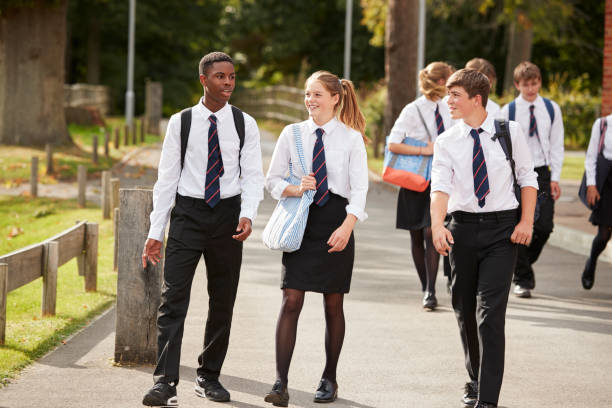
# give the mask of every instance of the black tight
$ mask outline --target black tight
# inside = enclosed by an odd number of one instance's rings
[[[420,230],[410,230],[411,240],[411,247],[412,255],[422,287],[423,292],[428,292],[435,293],[435,286],[439,260],[439,254],[436,250],[433,244],[431,228],[427,227]]]
[[[593,241],[590,256],[590,262],[595,265],[600,254],[602,253],[611,237],[612,233],[612,226],[598,225],[598,232]]]
[[[285,386],[288,382],[288,372],[296,340],[297,324],[304,300],[304,291],[293,289],[283,289],[283,298],[276,331],[276,359],[277,377]],[[345,334],[345,322],[343,310],[343,294],[337,293],[324,294],[324,302],[326,326],[325,340],[326,358],[326,364],[322,377],[326,378],[333,382],[336,382],[336,370]]]

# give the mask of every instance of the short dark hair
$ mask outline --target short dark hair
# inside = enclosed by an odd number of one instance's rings
[[[199,62],[199,75],[206,75],[208,69],[216,62],[230,62],[233,66],[233,61],[231,57],[223,52],[216,51],[205,55]]]
[[[459,86],[464,88],[470,98],[472,98],[477,95],[481,95],[482,101],[482,106],[486,108],[488,97],[490,90],[490,82],[485,74],[477,70],[464,68],[457,71],[450,76],[446,84],[449,91],[451,87]]]
[[[534,64],[528,61],[524,61],[517,65],[514,71],[513,76],[514,82],[519,83],[524,80],[527,81],[534,79],[542,80],[540,69]]]

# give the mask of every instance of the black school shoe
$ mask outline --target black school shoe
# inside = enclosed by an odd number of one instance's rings
[[[144,396],[143,401],[143,405],[147,406],[160,407],[169,407],[178,406],[178,402],[175,383],[168,384],[164,383],[156,383]]]
[[[329,403],[335,401],[337,398],[338,385],[323,377],[320,381],[319,385],[315,394],[314,401],[316,403]]]
[[[583,288],[589,290],[594,286],[595,264],[591,263],[591,258],[588,258],[585,264],[585,267],[583,271],[581,279]]]
[[[464,389],[464,394],[462,400],[464,407],[474,407],[476,404],[478,396],[478,385],[477,381],[472,381],[465,384]]]
[[[478,401],[474,408],[497,408],[497,405],[483,402]]]
[[[280,380],[277,380],[272,387],[272,388],[265,397],[263,401],[274,404],[273,406],[283,407],[287,407],[289,400],[289,396],[287,388],[287,385],[283,385]]]
[[[217,402],[226,402],[230,401],[230,394],[221,384],[218,380],[208,380],[201,376],[197,376],[196,380],[195,389],[195,394],[203,398],[206,398],[212,401]]]

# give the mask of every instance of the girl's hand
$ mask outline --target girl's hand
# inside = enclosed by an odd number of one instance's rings
[[[334,231],[328,240],[327,244],[332,247],[327,251],[330,253],[335,252],[339,252],[344,250],[350,238],[352,232],[352,228],[344,223]]]
[[[429,156],[433,155],[434,151],[434,145],[432,142],[428,142],[427,146],[421,148],[421,154],[424,156]]]
[[[298,196],[302,196],[304,192],[308,190],[316,190],[316,180],[313,173],[311,173],[307,176],[303,176],[301,180],[301,183],[298,188]]]
[[[600,198],[600,195],[595,185],[589,185],[591,186],[587,186],[587,201],[589,205],[589,206],[594,207],[597,202]]]

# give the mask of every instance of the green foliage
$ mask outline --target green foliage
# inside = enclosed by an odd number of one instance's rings
[[[384,45],[386,16],[388,12],[388,4],[387,0],[361,0],[361,5],[363,9],[363,17],[360,23],[368,28],[368,30],[372,33],[372,37],[370,40],[370,44],[377,47],[381,47]]]
[[[373,146],[373,154],[378,157],[380,153],[380,147],[384,142],[386,135],[383,135],[384,119],[384,113],[386,104],[387,92],[387,88],[382,80],[374,88],[369,91],[361,92],[360,97],[361,102],[360,105],[361,109],[366,119],[366,135],[370,141],[370,145]]]

